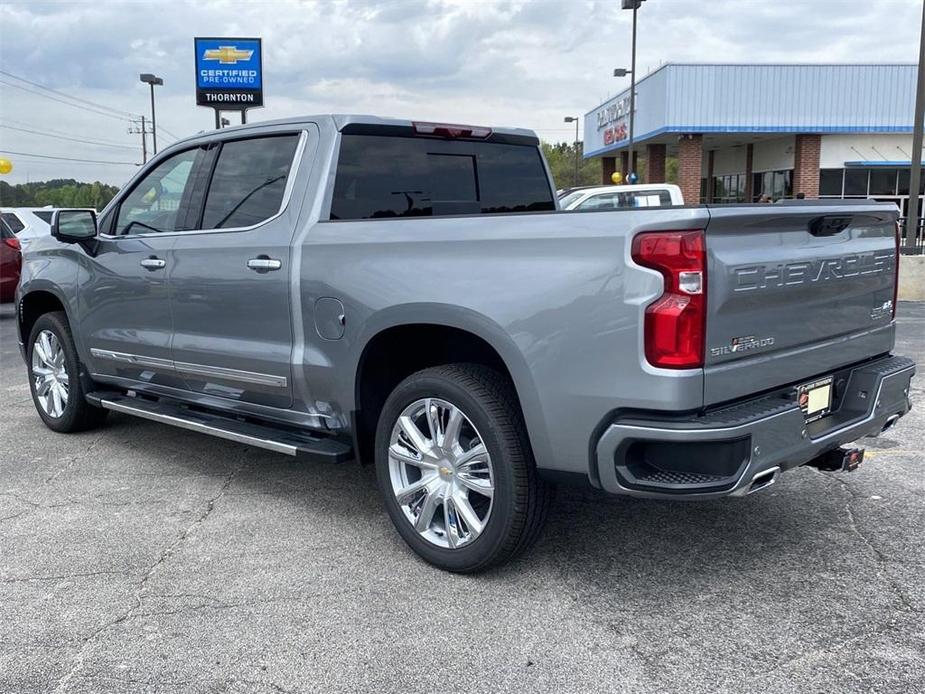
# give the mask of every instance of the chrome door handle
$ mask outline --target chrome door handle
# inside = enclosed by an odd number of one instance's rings
[[[140,264],[143,267],[150,270],[157,269],[163,269],[166,265],[166,261],[152,256],[141,261]]]
[[[259,272],[266,272],[280,269],[282,265],[281,261],[277,259],[273,259],[266,256],[261,256],[259,257],[249,259],[246,264],[248,268],[252,269]]]

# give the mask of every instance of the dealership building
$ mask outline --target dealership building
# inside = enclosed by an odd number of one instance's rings
[[[636,83],[634,138],[634,157],[645,160],[646,182],[665,182],[667,157],[678,157],[677,178],[686,202],[744,202],[791,197],[872,198],[897,202],[904,215],[909,195],[909,172],[916,79],[915,64],[665,64]],[[629,173],[629,89],[587,113],[584,120],[584,158],[602,159],[602,182],[610,184],[612,172]]]

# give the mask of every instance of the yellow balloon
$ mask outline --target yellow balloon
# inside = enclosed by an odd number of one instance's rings
[[[614,172],[611,176],[611,180],[613,184],[618,184],[622,183],[623,179],[622,173],[618,172]]]
[[[0,158],[0,174],[7,174],[11,172],[13,168],[12,162],[7,159]]]

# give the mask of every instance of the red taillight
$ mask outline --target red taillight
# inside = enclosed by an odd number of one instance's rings
[[[895,251],[894,286],[892,308],[892,318],[895,319],[896,315],[898,299],[899,275],[901,240],[901,226],[898,221],[896,224]]]
[[[18,251],[21,250],[20,242],[17,238],[13,237],[11,238],[4,238],[3,240],[4,244],[13,249]]]
[[[413,122],[412,125],[416,134],[453,139],[458,138],[487,139],[492,133],[492,129],[485,127],[425,122]]]
[[[632,258],[639,265],[657,270],[664,276],[664,290],[662,295],[646,308],[644,333],[646,358],[653,366],[678,369],[703,367],[704,360],[706,301],[706,273],[704,231],[689,231],[646,232],[638,234],[632,242]]]

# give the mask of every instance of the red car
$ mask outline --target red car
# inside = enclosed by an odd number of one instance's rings
[[[19,282],[22,262],[22,257],[20,243],[16,236],[4,220],[0,220],[0,303],[8,303],[13,302],[16,288]]]

